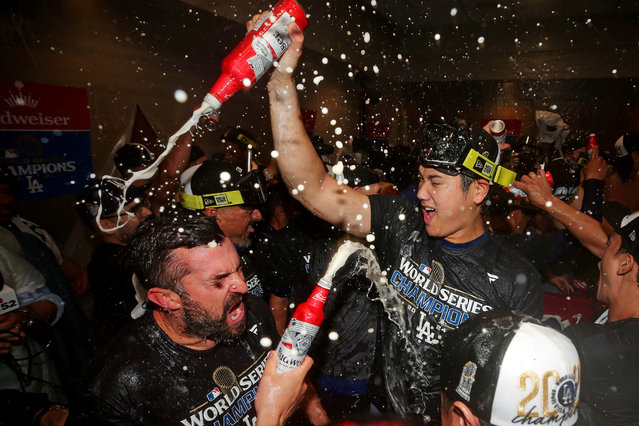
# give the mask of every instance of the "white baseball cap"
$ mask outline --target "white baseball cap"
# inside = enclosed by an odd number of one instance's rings
[[[572,426],[578,419],[577,406],[579,402],[580,376],[581,369],[578,353],[570,340],[559,332],[543,325],[534,318],[515,312],[494,311],[481,314],[466,321],[456,330],[446,335],[441,365],[441,388],[451,400],[464,402],[477,417],[493,425],[538,424]]]

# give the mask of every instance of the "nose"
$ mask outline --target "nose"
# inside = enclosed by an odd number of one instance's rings
[[[248,287],[243,277],[240,273],[235,273],[231,282],[229,291],[233,293],[244,294],[248,293]]]
[[[419,183],[419,185],[417,195],[418,199],[423,201],[431,199],[427,183],[423,181]]]

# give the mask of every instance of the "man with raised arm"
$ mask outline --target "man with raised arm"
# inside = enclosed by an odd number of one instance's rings
[[[467,318],[480,312],[496,309],[519,310],[537,317],[542,316],[543,302],[539,276],[529,263],[503,247],[484,226],[480,211],[491,181],[500,182],[499,149],[494,139],[480,129],[439,123],[425,126],[416,151],[419,157],[419,208],[398,197],[380,195],[371,197],[339,184],[327,174],[306,133],[302,123],[293,72],[301,55],[303,35],[294,23],[289,26],[292,43],[273,73],[268,86],[275,149],[279,152],[278,163],[282,177],[289,188],[298,188],[297,199],[316,215],[356,236],[374,235],[378,256],[386,279],[383,300],[389,320],[383,324],[382,359],[386,390],[392,409],[399,414],[425,423],[439,416],[439,382],[438,373],[441,341],[446,332],[455,328]]]

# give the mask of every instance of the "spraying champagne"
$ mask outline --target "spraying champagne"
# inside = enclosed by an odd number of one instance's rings
[[[272,11],[262,18],[229,55],[222,61],[222,74],[205,97],[204,102],[213,110],[219,110],[222,104],[243,87],[247,88],[252,87],[255,83],[272,65],[275,60],[279,59],[290,45],[290,38],[288,34],[288,24],[294,20],[302,31],[307,25],[307,20],[304,12],[295,0],[280,0],[274,7]]]
[[[324,317],[323,309],[332,286],[332,282],[336,273],[346,262],[351,255],[357,252],[368,253],[371,258],[373,257],[371,250],[360,243],[347,240],[342,243],[330,262],[324,275],[319,281],[307,301],[299,305],[295,311],[286,329],[276,350],[278,359],[277,372],[284,372],[292,370],[301,364],[313,340],[317,334]]]

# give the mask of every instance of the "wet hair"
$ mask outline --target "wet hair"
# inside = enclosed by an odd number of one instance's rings
[[[220,244],[225,238],[216,221],[202,215],[195,215],[179,210],[151,218],[142,223],[137,229],[130,244],[135,272],[143,287],[147,290],[154,287],[172,290],[179,293],[182,289],[181,280],[189,271],[176,259],[175,250],[181,247],[190,248],[207,245],[212,242]]]

